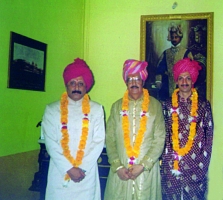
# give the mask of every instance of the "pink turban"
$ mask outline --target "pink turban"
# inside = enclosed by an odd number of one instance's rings
[[[190,58],[187,58],[180,60],[174,65],[173,69],[174,81],[177,82],[179,75],[185,72],[188,72],[190,75],[193,83],[195,83],[197,80],[199,74],[199,70],[201,70],[201,67],[197,61],[189,59]]]
[[[145,61],[141,61],[130,59],[129,59],[125,61],[123,67],[123,78],[126,83],[128,75],[139,73],[141,77],[142,80],[145,81],[148,75],[147,71],[146,67],[147,69],[148,63]]]
[[[64,70],[63,75],[65,86],[71,79],[79,77],[82,76],[86,85],[86,90],[89,91],[89,90],[92,86],[94,82],[93,74],[92,73],[85,61],[79,58],[76,58],[73,63],[69,64]]]

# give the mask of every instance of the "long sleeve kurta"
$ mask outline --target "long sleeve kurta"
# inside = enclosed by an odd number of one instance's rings
[[[201,200],[205,199],[205,194],[207,190],[207,174],[211,156],[212,149],[213,131],[213,122],[211,108],[210,103],[206,100],[198,99],[198,111],[196,133],[193,145],[189,153],[182,157],[179,163],[179,166],[181,174],[177,177],[172,174],[171,171],[173,168],[174,152],[172,146],[172,115],[170,111],[172,107],[171,100],[166,101],[163,105],[166,127],[167,132],[166,139],[165,149],[162,156],[161,176],[162,178],[162,187],[163,199],[172,200],[176,200],[181,199],[186,200],[197,199]],[[184,147],[188,139],[189,132],[190,126],[189,120],[191,107],[191,102],[190,97],[185,101],[179,101],[179,129],[180,147]]]
[[[46,200],[69,200],[73,199],[78,200],[97,200],[101,199],[100,194],[100,188],[97,163],[97,160],[103,148],[105,135],[104,114],[102,106],[96,102],[90,101],[89,126],[89,130],[87,142],[84,151],[85,152],[82,163],[79,167],[86,171],[86,177],[80,182],[73,182],[71,179],[66,188],[63,186],[64,182],[64,177],[67,171],[73,167],[72,165],[63,154],[63,151],[60,142],[62,138],[60,116],[61,118],[60,109],[60,101],[47,105],[45,111],[42,122],[42,130],[45,140],[46,147],[50,157],[50,163],[48,175],[48,180],[46,194]],[[69,147],[72,155],[75,159],[82,131],[82,120],[84,116],[82,112],[82,100],[74,101],[68,98],[69,102],[68,105],[68,121],[69,143]]]
[[[150,97],[150,102],[149,106],[147,123],[143,141],[140,149],[140,153],[135,164],[141,164],[142,162],[147,170],[143,172],[134,180],[123,181],[117,176],[116,169],[120,166],[124,166],[128,169],[128,158],[124,144],[122,125],[122,116],[120,113],[122,106],[122,99],[121,99],[114,103],[111,109],[111,113],[107,123],[106,138],[106,147],[109,160],[111,167],[107,182],[105,194],[105,200],[152,200],[156,199],[157,200],[161,199],[161,188],[160,175],[159,158],[162,153],[164,147],[165,133],[165,128],[162,110],[160,103],[152,97]],[[129,99],[129,114],[130,134],[131,142],[133,142],[134,137],[133,133],[135,128],[136,135],[139,128],[141,107],[143,98],[136,101]]]

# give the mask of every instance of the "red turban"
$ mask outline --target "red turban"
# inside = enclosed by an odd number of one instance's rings
[[[145,81],[148,75],[147,71],[146,67],[147,69],[148,63],[145,61],[140,61],[131,59],[124,61],[123,70],[123,78],[126,83],[128,75],[139,73],[141,77],[142,80]]]
[[[80,59],[81,58],[76,58],[73,63],[69,64],[64,70],[63,75],[65,86],[71,79],[79,77],[82,76],[86,85],[86,90],[89,91],[92,86],[94,82],[93,74],[92,73],[90,69],[84,60]]]
[[[193,83],[195,83],[197,80],[199,74],[199,70],[201,70],[201,66],[199,65],[197,61],[189,59],[190,58],[186,58],[181,60],[180,60],[174,65],[173,69],[174,81],[177,82],[179,75],[185,72],[188,72],[190,75]]]

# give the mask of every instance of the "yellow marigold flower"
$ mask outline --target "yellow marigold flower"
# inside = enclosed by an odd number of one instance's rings
[[[140,153],[139,150],[143,140],[144,134],[146,129],[147,117],[145,116],[141,117],[140,122],[140,126],[136,138],[134,147],[132,147],[130,137],[129,124],[128,115],[123,115],[122,117],[122,121],[123,137],[126,150],[126,152],[129,158],[132,156],[138,157],[139,153]],[[144,113],[148,112],[149,102],[149,95],[147,90],[145,89],[143,89],[143,101],[142,106],[141,108]],[[129,100],[128,97],[128,89],[123,96],[122,105],[122,111],[128,111]]]
[[[84,151],[82,150],[78,150],[78,154],[82,157],[84,156]]]
[[[179,164],[178,160],[174,160],[174,168],[175,170],[179,170]]]
[[[86,141],[82,140],[81,139],[79,144],[84,145],[86,145]]]
[[[84,151],[82,150],[78,150],[76,154],[76,160],[71,154],[69,148],[69,135],[67,127],[63,127],[61,130],[62,135],[61,144],[61,148],[62,146],[64,156],[65,156],[74,167],[78,167],[82,162],[83,157],[84,155]],[[68,122],[68,96],[66,92],[65,91],[62,95],[60,103],[61,115],[61,124],[67,124]],[[83,149],[85,148],[88,134],[88,128],[89,120],[85,118],[83,118],[82,121],[82,133],[81,138],[79,142],[79,148]],[[86,94],[85,95],[82,102],[82,111],[86,117],[87,117],[90,112],[89,96]],[[65,177],[65,180],[69,180],[70,178],[67,174]]]
[[[179,129],[178,114],[175,112],[173,112],[172,115],[172,121],[173,119],[172,128],[172,134],[173,148],[175,152],[179,155],[184,156],[189,153],[193,145],[193,140],[195,136],[196,132],[196,122],[192,121],[190,125],[190,130],[187,143],[186,144],[184,147],[180,147],[179,143],[179,139],[178,130]],[[192,91],[191,102],[192,100],[191,111],[191,117],[195,117],[197,116],[198,102],[198,95],[196,91],[197,90],[193,88]],[[176,89],[173,94],[172,97],[172,107],[177,108],[178,106],[178,99],[177,94],[179,90],[180,89]],[[179,168],[178,161],[176,160],[174,160],[174,169],[178,170]]]

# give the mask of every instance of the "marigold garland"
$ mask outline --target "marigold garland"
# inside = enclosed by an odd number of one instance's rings
[[[147,114],[149,106],[149,94],[147,90],[145,89],[143,89],[143,95],[142,110],[141,114],[140,125],[137,136],[136,137],[135,142],[133,148],[131,145],[130,132],[129,128],[128,107],[129,103],[128,94],[128,89],[125,93],[122,102],[122,112],[121,110],[122,118],[122,127],[124,135],[124,143],[126,150],[126,152],[129,158],[129,165],[133,165],[135,162],[135,158],[137,158],[140,152],[140,148],[144,137],[144,135],[146,128],[147,118]]]
[[[196,132],[196,121],[198,106],[198,95],[196,89],[193,88],[192,91],[191,100],[192,102],[190,114],[191,118],[190,126],[190,130],[187,143],[186,143],[184,147],[180,147],[179,134],[179,126],[178,111],[177,113],[178,107],[178,97],[177,92],[178,94],[179,89],[176,89],[173,94],[172,97],[172,122],[172,132],[173,150],[175,151],[174,158],[173,168],[172,173],[176,175],[179,175],[180,171],[179,170],[179,160],[180,160],[182,156],[184,156],[189,153],[193,145],[194,139]]]
[[[76,159],[72,156],[69,147],[69,135],[67,126],[68,122],[68,96],[66,91],[62,95],[60,103],[61,117],[61,122],[62,126],[61,131],[62,135],[61,144],[63,151],[64,156],[65,156],[74,167],[78,167],[82,162],[82,160],[84,156],[84,151],[86,144],[86,143],[88,136],[88,132],[89,122],[88,115],[90,112],[89,95],[85,94],[82,101],[82,111],[84,115],[83,119],[82,120],[82,134],[80,139],[78,148],[79,148],[76,154]],[[65,180],[69,180],[70,178],[68,174],[66,174],[65,179]]]

